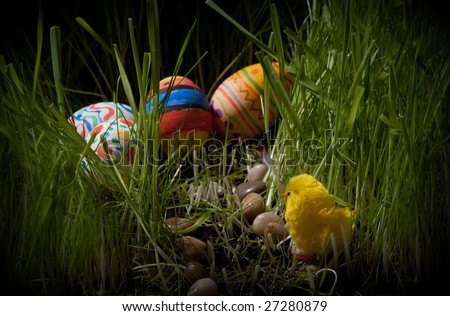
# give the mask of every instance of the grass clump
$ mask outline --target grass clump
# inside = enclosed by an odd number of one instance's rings
[[[6,54],[0,57],[1,92],[0,133],[0,170],[3,181],[0,217],[1,272],[5,293],[56,294],[186,294],[191,284],[183,274],[186,264],[174,241],[179,235],[167,234],[163,221],[172,216],[188,217],[196,223],[189,233],[205,242],[207,275],[215,280],[222,295],[333,294],[386,294],[436,292],[436,283],[445,276],[450,236],[448,153],[449,46],[434,36],[438,29],[444,39],[448,30],[426,15],[431,9],[416,10],[413,3],[308,2],[283,8],[268,2],[254,10],[248,1],[233,10],[225,10],[211,1],[198,7],[196,17],[186,22],[182,39],[179,31],[175,43],[166,37],[166,28],[161,27],[167,3],[150,1],[135,8],[113,8],[105,28],[95,28],[82,16],[75,20],[77,27],[67,34],[56,26],[50,30],[50,45],[46,45],[42,14],[38,19],[36,44],[30,55]],[[186,75],[199,82],[210,97],[219,83],[233,70],[260,61],[267,75],[265,91],[270,92],[281,118],[262,140],[220,143],[213,157],[206,148],[180,156],[163,154],[159,142],[159,110],[146,113],[143,109],[150,91],[156,91],[161,77],[175,74]],[[285,242],[277,246],[254,234],[241,214],[241,205],[232,188],[245,181],[248,169],[257,162],[248,155],[254,145],[270,150],[271,164],[264,196],[267,210],[284,216],[284,204],[280,196],[289,178],[302,172],[309,172],[322,181],[338,203],[350,205],[356,209],[354,237],[343,255],[324,258],[318,270],[302,269]],[[140,140],[135,160],[149,162],[124,169],[103,164],[67,122],[68,115],[92,99],[126,102],[134,109]],[[295,83],[289,95],[269,64],[274,59],[287,71]],[[218,43],[226,36],[239,45],[227,47]],[[218,32],[203,36],[207,25]],[[88,90],[77,77],[89,78]],[[80,166],[83,157],[89,160],[89,169]],[[206,20],[205,13],[215,14],[215,21]],[[248,23],[243,12],[255,12]],[[269,93],[265,94],[264,104],[269,104]]]

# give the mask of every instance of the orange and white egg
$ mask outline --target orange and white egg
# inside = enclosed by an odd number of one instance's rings
[[[210,103],[213,109],[214,127],[219,137],[224,138],[228,135],[228,139],[239,138],[245,139],[259,137],[263,135],[265,131],[263,109],[261,98],[264,92],[264,73],[261,65],[258,63],[243,68],[233,74],[221,83],[212,96]],[[276,121],[278,116],[273,107],[269,106],[269,122],[270,128]],[[284,83],[285,88],[289,93],[293,84],[286,72]],[[274,62],[272,64],[277,74],[280,74],[278,63]]]

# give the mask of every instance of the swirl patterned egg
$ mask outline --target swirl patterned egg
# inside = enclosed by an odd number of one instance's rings
[[[219,137],[225,138],[228,127],[228,138],[232,139],[241,137],[243,139],[259,137],[265,132],[262,104],[260,98],[264,91],[264,74],[261,65],[258,63],[243,68],[233,74],[220,84],[214,93],[211,99],[211,105],[213,109],[214,127]],[[277,118],[277,114],[272,107],[269,107],[269,125],[273,126]],[[286,72],[284,83],[285,90],[290,92],[292,85],[289,77]],[[272,62],[274,69],[278,75],[280,71],[277,62]]]
[[[168,77],[161,80],[159,86],[159,106],[162,111],[160,123],[160,136],[162,140],[170,140],[175,148],[180,144],[185,143],[191,144],[194,140],[199,145],[211,135],[213,123],[212,112],[210,105],[206,96],[199,86],[189,79],[181,76]],[[146,107],[148,113],[154,106],[153,98],[149,97]]]
[[[78,133],[82,138],[86,138],[86,137],[96,126],[105,121],[118,118],[124,118],[128,120],[134,120],[134,116],[131,107],[125,104],[120,103],[108,102],[101,102],[92,104],[82,108],[77,111],[68,119],[71,125],[75,127]]]
[[[136,131],[134,122],[124,118],[120,118],[102,122],[92,129],[85,139],[87,143],[93,136],[93,140],[90,147],[100,157],[104,163],[128,165],[134,161],[134,153],[133,146],[129,146],[134,143],[136,139]]]

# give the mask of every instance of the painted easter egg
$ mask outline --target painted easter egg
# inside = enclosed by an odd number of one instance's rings
[[[160,122],[160,136],[162,140],[166,139],[175,140],[173,144],[176,148],[179,143],[192,143],[193,140],[199,145],[209,137],[212,131],[212,111],[210,105],[206,96],[199,86],[190,79],[180,76],[168,77],[161,80],[159,86],[159,106],[162,111],[162,116]],[[148,112],[152,110],[154,106],[153,98],[149,98],[146,107]]]
[[[102,122],[118,118],[124,118],[128,120],[134,120],[134,116],[131,107],[125,104],[120,103],[108,102],[101,102],[99,103],[92,104],[82,108],[77,111],[68,119],[71,125],[75,127],[78,133],[82,138],[86,138],[90,131]]]
[[[90,131],[85,140],[89,142],[92,137],[94,138],[90,146],[94,151],[105,163],[114,164],[120,164],[127,165],[132,163],[134,159],[133,150],[133,146],[129,146],[136,142],[136,127],[133,121],[122,118],[118,119],[114,119],[100,123],[95,128]]]
[[[264,75],[262,66],[258,63],[243,68],[233,74],[222,82],[220,86],[216,89],[211,99],[211,104],[213,111],[214,127],[219,137],[225,138],[228,127],[228,139],[240,138],[244,139],[260,137],[265,131],[262,104],[260,98],[264,90]],[[270,128],[274,124],[277,118],[277,114],[272,107],[269,107],[269,122]],[[292,85],[289,77],[286,72],[284,84],[286,90],[290,92]],[[279,76],[279,70],[277,62],[272,62],[274,69]]]

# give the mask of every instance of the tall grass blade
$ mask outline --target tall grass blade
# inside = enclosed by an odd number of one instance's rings
[[[57,26],[55,26],[50,29],[51,52],[52,58],[53,76],[56,90],[57,98],[57,104],[62,114],[67,114],[64,107],[63,100],[64,96],[63,87],[61,81],[61,69],[62,65],[61,54],[61,47],[60,28]]]
[[[246,29],[218,6],[217,5],[214,1],[210,0],[206,0],[206,4],[208,5],[231,23],[238,29],[251,41],[261,49],[267,54],[271,56],[273,59],[277,59],[277,54],[268,46],[259,40],[250,32]]]
[[[82,18],[78,17],[75,19],[78,24],[83,28],[100,44],[106,52],[107,52],[112,56],[114,55],[114,51],[111,48],[93,28]]]
[[[36,95],[36,91],[38,86],[38,81],[41,59],[43,43],[43,14],[41,9],[40,8],[39,12],[37,28],[37,46],[36,59],[33,76],[33,80],[32,95],[31,101],[34,105]]]

